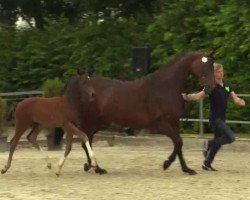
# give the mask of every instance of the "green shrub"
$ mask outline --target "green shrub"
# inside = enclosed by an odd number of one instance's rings
[[[3,131],[4,125],[4,116],[6,108],[7,102],[6,100],[0,97],[0,136],[2,135],[4,130]]]
[[[42,90],[44,91],[44,96],[47,97],[52,97],[61,95],[64,84],[57,76],[56,78],[52,79],[50,79],[46,80],[42,86]]]

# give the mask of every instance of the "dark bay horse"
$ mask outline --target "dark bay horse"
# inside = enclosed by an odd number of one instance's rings
[[[193,52],[180,57],[161,69],[141,79],[133,81],[126,81],[112,80],[104,78],[93,77],[88,82],[83,82],[79,76],[72,78],[68,83],[64,94],[68,97],[69,101],[73,108],[78,114],[81,129],[87,134],[91,145],[94,134],[102,128],[105,123],[110,122],[114,122],[124,127],[129,127],[138,129],[145,128],[165,134],[170,137],[174,144],[174,149],[168,159],[164,161],[163,167],[164,171],[168,168],[178,155],[182,170],[191,175],[196,174],[196,172],[187,166],[183,156],[182,149],[183,144],[181,136],[179,134],[179,119],[184,110],[184,104],[181,94],[186,86],[189,75],[193,75],[198,78],[201,85],[208,85],[213,88],[214,86],[213,66],[214,60],[212,53],[202,52]],[[84,166],[85,172],[91,168],[91,161],[85,143],[82,144],[88,158],[88,162]],[[88,95],[92,97],[92,101],[87,101],[81,94],[87,91]],[[105,170],[100,168],[100,172]]]
[[[129,127],[139,129],[143,128],[159,132],[165,134],[170,137],[174,144],[173,152],[163,164],[163,169],[166,170],[176,158],[177,154],[178,155],[182,171],[191,175],[196,174],[196,172],[188,167],[183,156],[182,149],[183,144],[181,136],[179,134],[179,120],[184,110],[184,102],[181,94],[186,86],[189,75],[194,75],[199,81],[200,85],[207,85],[213,88],[215,84],[214,82],[213,67],[214,59],[212,53],[202,52],[192,52],[176,59],[168,65],[145,77],[134,81],[126,81],[114,80],[98,77],[94,77],[84,83],[79,76],[73,77],[68,83],[64,94],[68,97],[69,101],[73,108],[78,114],[81,129],[87,134],[91,145],[95,133],[100,130],[105,123],[109,122],[113,122],[123,127]],[[88,162],[84,166],[85,172],[91,168],[91,160],[84,142],[82,145],[87,154]],[[92,97],[92,101],[86,101],[82,95],[87,90],[88,95]]]
[[[95,156],[90,146],[89,141],[87,135],[78,128],[79,123],[76,114],[68,103],[67,97],[63,96],[57,96],[59,97],[48,98],[38,97],[34,97],[28,98],[17,104],[15,115],[15,132],[14,136],[11,140],[10,145],[10,150],[9,157],[7,163],[1,171],[2,174],[6,173],[9,168],[10,168],[13,154],[20,138],[24,133],[27,129],[31,128],[31,130],[27,137],[27,138],[38,150],[42,151],[42,148],[38,144],[36,140],[39,133],[43,128],[51,128],[60,127],[67,133],[66,138],[66,146],[64,156],[58,164],[58,170],[55,174],[59,175],[66,158],[71,150],[72,142],[73,135],[76,135],[82,139],[82,141],[86,146],[89,155],[94,164],[94,168],[97,169],[98,168]],[[47,162],[47,165],[50,169],[51,164]]]

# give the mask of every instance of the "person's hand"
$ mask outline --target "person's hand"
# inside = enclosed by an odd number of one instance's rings
[[[189,101],[188,95],[186,93],[182,93],[182,97],[185,101]]]
[[[206,95],[210,95],[212,93],[213,89],[211,86],[207,85],[205,85],[203,89],[203,90]]]
[[[238,104],[241,106],[245,106],[246,104],[244,99],[239,98],[239,100]]]

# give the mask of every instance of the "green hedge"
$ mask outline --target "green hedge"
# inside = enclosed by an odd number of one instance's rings
[[[62,94],[62,90],[64,86],[64,83],[57,77],[53,79],[49,79],[44,82],[42,86],[42,90],[44,91],[44,96],[47,97],[51,97],[58,96]]]

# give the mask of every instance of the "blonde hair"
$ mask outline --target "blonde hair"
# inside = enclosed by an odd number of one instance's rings
[[[223,65],[218,63],[214,63],[213,66],[214,64],[214,70],[218,70],[223,69]]]

